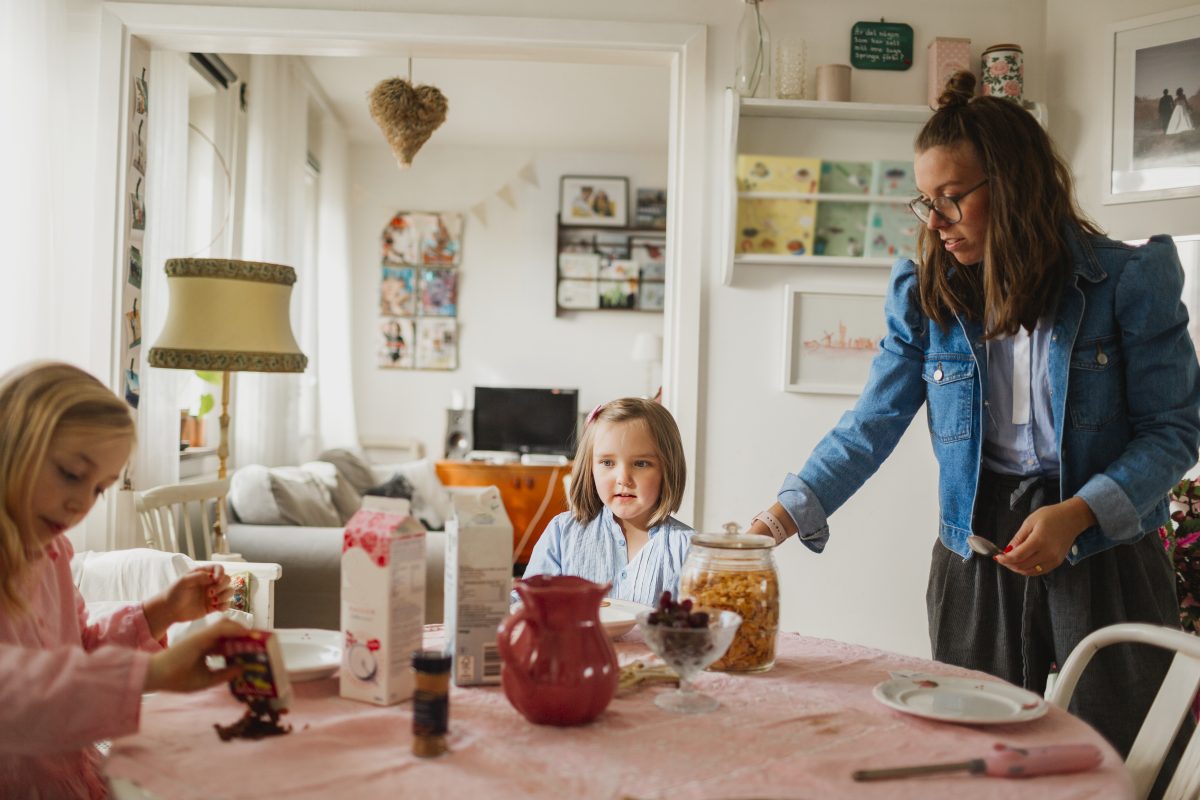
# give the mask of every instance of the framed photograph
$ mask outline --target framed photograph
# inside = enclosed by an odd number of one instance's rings
[[[636,196],[635,223],[636,227],[666,230],[667,197],[665,189],[658,189],[638,188]]]
[[[560,202],[559,207],[561,224],[592,227],[627,227],[629,218],[628,201],[628,182],[626,178],[618,177],[562,176],[560,186]]]
[[[886,330],[884,315],[884,286],[876,290],[853,287],[819,286],[796,288],[789,285],[785,289],[785,343],[783,365],[783,390],[793,392],[856,395],[862,391],[874,356],[879,352],[879,343]]]
[[[1103,203],[1110,204],[1195,196],[1200,196],[1200,11],[1200,4],[1182,9],[1120,22],[1110,27],[1112,91],[1108,99],[1111,127],[1106,143]]]
[[[410,369],[414,367],[415,361],[414,357],[415,351],[414,320],[406,318],[384,317],[379,321],[380,345],[378,357],[379,368],[400,369]]]

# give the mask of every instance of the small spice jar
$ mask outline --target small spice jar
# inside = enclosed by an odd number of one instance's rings
[[[415,677],[415,688],[413,698],[412,739],[412,753],[419,757],[435,757],[447,752],[449,678],[452,659],[450,655],[435,651],[417,651],[412,654],[412,667]]]
[[[726,654],[710,666],[710,670],[737,672],[762,672],[770,669],[774,663],[779,621],[779,591],[778,576],[773,556],[774,540],[768,536],[737,533],[727,534],[697,534],[693,536],[680,576],[680,597],[692,599],[693,606],[734,611],[742,616],[742,622]]]

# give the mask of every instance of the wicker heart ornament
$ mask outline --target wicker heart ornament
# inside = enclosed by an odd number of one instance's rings
[[[401,168],[409,168],[413,157],[434,132],[446,119],[448,102],[444,94],[436,87],[425,85],[413,87],[409,81],[398,77],[383,80],[376,85],[369,95],[369,109],[372,116],[383,132]]]

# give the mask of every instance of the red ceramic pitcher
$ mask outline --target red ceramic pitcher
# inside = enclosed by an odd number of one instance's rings
[[[600,604],[611,584],[595,584],[579,577],[538,575],[516,583],[515,589],[523,604],[501,624],[498,631],[498,648],[502,661],[501,682],[508,700],[525,717],[533,723],[565,726],[584,724],[593,720],[605,709],[615,694],[618,682],[618,664],[615,652],[599,620]]]

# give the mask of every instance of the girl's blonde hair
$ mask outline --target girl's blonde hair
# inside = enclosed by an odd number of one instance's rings
[[[68,364],[55,362],[34,362],[17,368],[0,377],[0,491],[4,495],[0,507],[0,607],[13,613],[26,608],[19,583],[43,545],[28,525],[35,485],[54,437],[63,433],[91,435],[100,437],[135,436],[135,424],[128,406],[92,375]]]
[[[601,405],[590,414],[579,442],[572,470],[569,503],[575,519],[581,523],[585,523],[596,517],[604,507],[595,485],[592,464],[597,422],[621,423],[640,420],[646,424],[661,462],[662,480],[658,502],[650,521],[651,526],[658,525],[680,506],[686,483],[686,464],[679,430],[671,413],[659,403],[639,398],[623,398]]]

